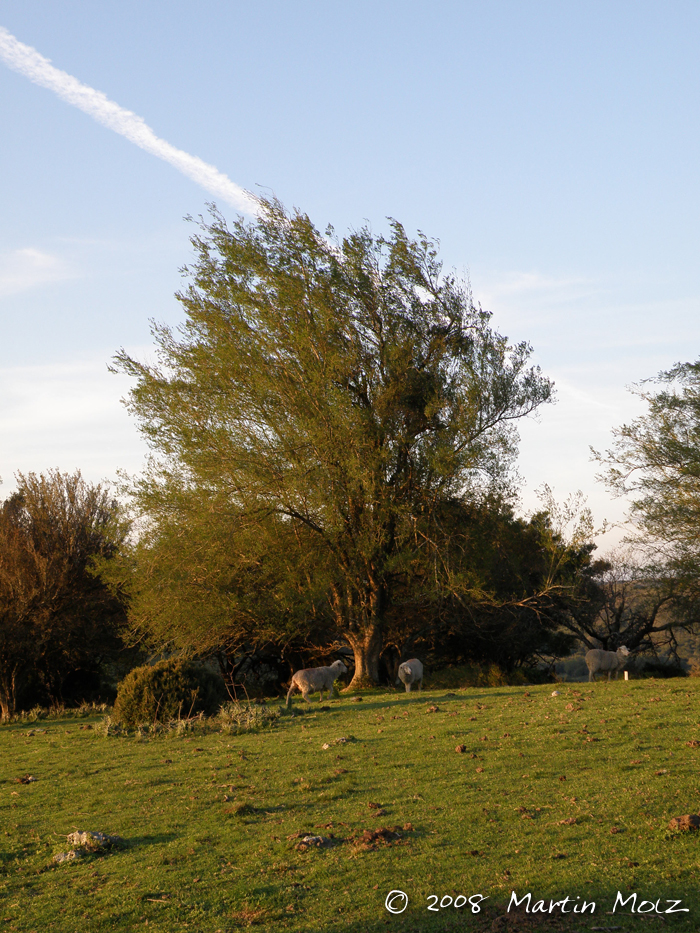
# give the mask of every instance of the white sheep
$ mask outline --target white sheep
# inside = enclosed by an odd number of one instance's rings
[[[615,652],[598,649],[592,649],[587,652],[585,656],[585,660],[589,671],[589,682],[593,681],[596,673],[603,672],[608,672],[608,682],[611,674],[614,670],[616,680],[618,677],[619,671],[623,669],[627,663],[630,653],[626,646],[623,645]]]
[[[399,680],[405,684],[406,692],[411,692],[411,684],[418,684],[418,690],[422,690],[423,672],[423,665],[418,659],[414,658],[400,664],[398,671],[398,678],[396,682],[398,686]]]
[[[318,691],[320,695],[320,701],[323,702],[323,691],[327,690],[331,696],[334,688],[334,682],[338,676],[347,672],[347,668],[342,660],[337,660],[329,666],[300,670],[293,674],[285,705],[288,707],[292,693],[296,690],[300,691],[305,701],[310,704],[309,695]]]

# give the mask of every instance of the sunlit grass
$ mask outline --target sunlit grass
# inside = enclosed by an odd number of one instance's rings
[[[492,929],[492,922],[505,915],[511,891],[545,899],[597,902],[594,917],[556,914],[562,930],[604,926],[639,929],[641,918],[619,910],[610,918],[616,892],[638,892],[638,899],[680,898],[691,911],[658,922],[700,928],[700,834],[668,832],[670,818],[700,811],[698,699],[700,684],[694,680],[558,685],[559,697],[547,686],[368,694],[360,704],[347,697],[304,709],[301,700],[272,727],[240,735],[212,732],[117,737],[100,734],[101,716],[18,722],[0,728],[0,920],[9,931],[146,930],[236,930],[327,931]],[[52,855],[67,849],[66,834],[78,829],[122,836],[124,845],[70,864],[54,865]],[[468,906],[428,912],[429,895],[452,897],[487,894],[479,915]],[[408,893],[409,909],[393,918],[383,905],[392,888]],[[362,832],[387,827],[400,837],[368,848]],[[332,838],[329,847],[298,849],[301,832]],[[30,774],[36,782],[14,783]]]

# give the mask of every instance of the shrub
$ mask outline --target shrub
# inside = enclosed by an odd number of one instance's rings
[[[111,720],[129,727],[190,717],[202,713],[209,715],[216,713],[224,698],[225,692],[222,678],[210,670],[192,661],[173,658],[159,662],[152,666],[142,666],[131,671],[119,685]]]
[[[275,724],[280,719],[280,711],[278,707],[270,708],[265,705],[245,704],[238,702],[228,702],[221,707],[218,718],[222,725],[222,732],[239,732],[252,731]]]
[[[427,679],[429,689],[456,689],[468,687],[490,687],[512,685],[520,685],[549,682],[552,678],[545,672],[530,668],[519,668],[509,672],[505,671],[493,663],[489,665],[468,664],[448,667],[434,672]]]
[[[643,677],[665,678],[684,677],[689,676],[688,672],[683,668],[679,662],[674,662],[673,660],[660,658],[659,659],[643,658],[638,664],[639,674]]]

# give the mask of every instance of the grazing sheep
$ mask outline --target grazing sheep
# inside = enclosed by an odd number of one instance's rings
[[[310,704],[309,695],[317,691],[320,693],[320,701],[323,702],[323,691],[327,690],[331,696],[334,688],[334,682],[338,676],[347,672],[347,668],[341,660],[336,660],[331,666],[299,670],[293,675],[287,697],[286,704],[288,708],[292,693],[296,690],[300,691],[305,701]]]
[[[418,659],[414,658],[400,664],[398,671],[398,677],[396,684],[400,681],[405,684],[406,692],[411,692],[411,684],[418,684],[418,690],[422,690],[423,670],[423,665]]]
[[[615,652],[598,649],[591,649],[586,654],[585,659],[589,672],[589,682],[593,681],[596,673],[603,672],[608,672],[608,682],[611,674],[614,670],[616,680],[620,670],[624,669],[629,657],[630,653],[626,646],[621,646]]]

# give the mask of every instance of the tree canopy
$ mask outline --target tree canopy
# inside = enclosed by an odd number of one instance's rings
[[[606,612],[615,632],[624,634],[628,644],[651,648],[666,645],[675,650],[674,630],[683,627],[690,630],[700,622],[700,410],[700,361],[678,364],[635,387],[632,391],[648,406],[645,413],[614,431],[615,443],[605,454],[593,452],[605,469],[601,477],[615,495],[630,497],[629,517],[633,528],[626,541],[632,549],[631,555],[613,565],[608,575]]]
[[[671,567],[688,578],[700,576],[700,404],[700,362],[679,364],[634,388],[635,394],[647,404],[646,413],[614,431],[615,443],[606,455],[596,455],[605,468],[604,479],[613,493],[630,497],[630,517],[637,531],[635,542],[644,544],[648,555],[653,549],[656,563]]]
[[[180,329],[154,324],[157,362],[140,362],[121,350],[114,367],[136,379],[126,402],[153,451],[148,470],[130,484],[135,506],[145,520],[140,546],[149,572],[133,570],[134,617],[177,642],[186,627],[200,631],[197,644],[242,640],[259,627],[285,633],[323,616],[354,651],[356,681],[376,680],[388,613],[401,586],[421,569],[438,587],[444,579],[446,537],[440,522],[446,503],[508,498],[517,446],[516,422],[552,398],[552,385],[530,361],[527,343],[511,344],[491,326],[490,315],[475,305],[468,287],[442,270],[434,243],[422,235],[412,240],[395,220],[386,236],[376,236],[366,227],[337,240],[330,228],[323,236],[302,212],[287,213],[278,201],[267,200],[257,220],[228,223],[216,212],[192,239],[196,260],[186,271],[191,283],[178,297],[186,316]],[[198,604],[207,608],[198,622],[183,617]]]
[[[85,682],[108,652],[120,644],[119,636],[126,623],[124,600],[90,571],[94,559],[108,560],[114,557],[127,534],[117,504],[103,487],[86,483],[78,472],[70,476],[55,470],[44,474],[18,474],[18,490],[0,505],[0,716],[5,719],[12,715],[20,701],[60,702],[70,690],[69,680],[79,675],[83,683],[74,685],[77,690],[89,688]]]

